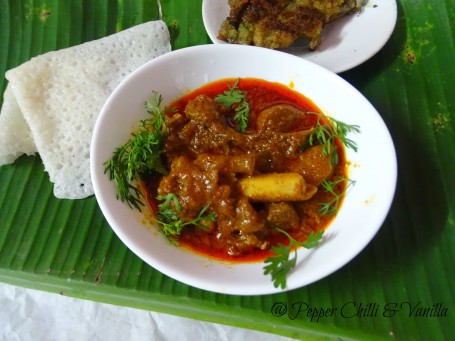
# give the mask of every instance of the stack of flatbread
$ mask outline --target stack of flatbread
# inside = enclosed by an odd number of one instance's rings
[[[3,104],[0,114],[0,165],[11,163],[22,154],[32,155],[38,152],[54,186],[54,195],[59,198],[76,199],[93,195],[93,188],[90,176],[90,145],[94,124],[104,103],[112,91],[127,75],[146,62],[171,50],[169,32],[164,22],[159,20],[145,23],[95,41],[38,56],[23,64],[6,72],[6,77],[9,82],[3,97]]]

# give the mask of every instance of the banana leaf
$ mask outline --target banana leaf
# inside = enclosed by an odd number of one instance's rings
[[[125,247],[109,227],[93,197],[81,200],[59,200],[52,195],[52,187],[39,156],[22,156],[15,163],[0,167],[0,281],[12,284],[85,299],[127,306],[253,329],[308,340],[330,339],[345,340],[454,340],[455,309],[455,215],[455,0],[432,2],[417,0],[398,0],[398,22],[392,37],[382,50],[367,62],[341,75],[366,96],[381,114],[390,130],[396,146],[399,170],[397,190],[391,210],[378,235],[354,260],[333,274],[311,285],[284,293],[261,296],[230,296],[203,291],[174,281],[147,265]],[[146,21],[159,18],[160,10],[156,0],[0,0],[0,74],[36,55],[98,38]],[[202,25],[201,0],[161,0],[162,17],[171,31],[173,49],[211,43]],[[1,94],[6,87],[6,78],[0,77]],[[381,0],[374,3],[381,7]]]

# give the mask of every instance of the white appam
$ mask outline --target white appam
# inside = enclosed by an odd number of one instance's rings
[[[38,56],[6,72],[6,77],[20,111],[11,109],[12,103],[9,99],[3,103],[8,107],[1,113],[8,112],[8,117],[21,114],[29,127],[32,139],[54,186],[54,195],[59,198],[74,199],[84,198],[93,194],[93,188],[90,175],[90,143],[94,124],[103,105],[109,95],[125,76],[152,59],[171,50],[169,32],[165,23],[160,20],[145,23],[106,37],[69,48],[51,52]],[[9,151],[5,161],[10,161],[23,153],[30,153],[19,145],[14,152]],[[8,123],[0,125],[0,138]],[[14,116],[11,120],[19,122],[20,118]],[[6,143],[0,139],[0,145]]]

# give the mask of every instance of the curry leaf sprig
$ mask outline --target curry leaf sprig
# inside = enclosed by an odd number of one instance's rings
[[[277,227],[276,230],[286,235],[289,240],[289,245],[287,245],[280,243],[276,246],[271,247],[271,251],[274,255],[265,259],[264,263],[269,265],[264,266],[264,275],[271,275],[273,284],[276,288],[280,287],[284,289],[287,283],[287,277],[290,272],[297,264],[297,247],[300,246],[306,248],[312,248],[317,246],[323,235],[323,230],[316,233],[312,231],[305,242],[300,242],[296,240],[287,232]],[[294,256],[291,258],[290,252],[294,249]]]
[[[338,155],[336,151],[335,142],[337,138],[347,147],[357,151],[357,146],[355,142],[347,137],[347,134],[353,132],[359,133],[361,128],[357,125],[350,125],[325,115],[314,112],[308,112],[308,114],[318,115],[316,124],[313,131],[309,137],[309,145],[320,144],[323,146],[322,152],[322,156],[331,156],[331,162],[332,166],[338,164]]]
[[[131,207],[140,210],[143,204],[141,200],[141,191],[132,183],[139,180],[141,174],[156,172],[166,175],[166,171],[162,159],[163,147],[166,131],[164,117],[166,114],[166,108],[161,110],[162,96],[153,91],[151,98],[145,104],[146,110],[151,116],[148,118],[140,121],[139,126],[133,134],[131,139],[122,146],[117,148],[114,152],[112,158],[104,163],[104,173],[108,172],[110,180],[115,183],[117,191],[117,198],[126,203]]]
[[[228,85],[229,89],[222,94],[220,94],[215,97],[215,101],[229,108],[234,104],[238,104],[235,108],[235,113],[234,120],[236,123],[236,129],[240,132],[244,133],[248,125],[250,108],[248,103],[245,98],[245,94],[237,88],[238,86],[239,79],[237,79],[233,86]]]
[[[355,181],[347,178],[343,176],[339,176],[334,180],[324,180],[321,185],[326,191],[333,195],[333,199],[329,201],[324,203],[320,203],[321,206],[318,211],[318,214],[323,215],[334,216],[338,211],[339,206],[344,195],[347,190],[350,186],[355,184]],[[336,186],[344,182],[348,182],[347,183],[342,192],[338,194],[335,190]]]
[[[205,223],[215,221],[217,217],[216,213],[212,212],[210,213],[206,213],[209,207],[209,204],[205,205],[198,214],[197,217],[189,221],[185,221],[180,218],[180,215],[182,211],[182,207],[176,194],[172,193],[169,193],[165,195],[158,195],[156,200],[164,201],[158,205],[157,217],[156,221],[160,227],[163,233],[171,242],[175,242],[178,237],[186,226],[192,225],[207,231],[211,228]]]

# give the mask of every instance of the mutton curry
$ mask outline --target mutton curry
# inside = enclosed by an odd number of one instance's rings
[[[182,245],[212,257],[237,261],[263,260],[269,253],[270,247],[286,240],[280,230],[287,231],[295,240],[303,241],[312,233],[324,230],[334,216],[348,183],[344,147],[338,138],[329,140],[331,121],[307,98],[285,86],[256,79],[225,79],[207,85],[190,93],[168,106],[173,109],[164,114],[165,135],[162,154],[165,174],[154,173],[142,175],[142,188],[163,232]]]

